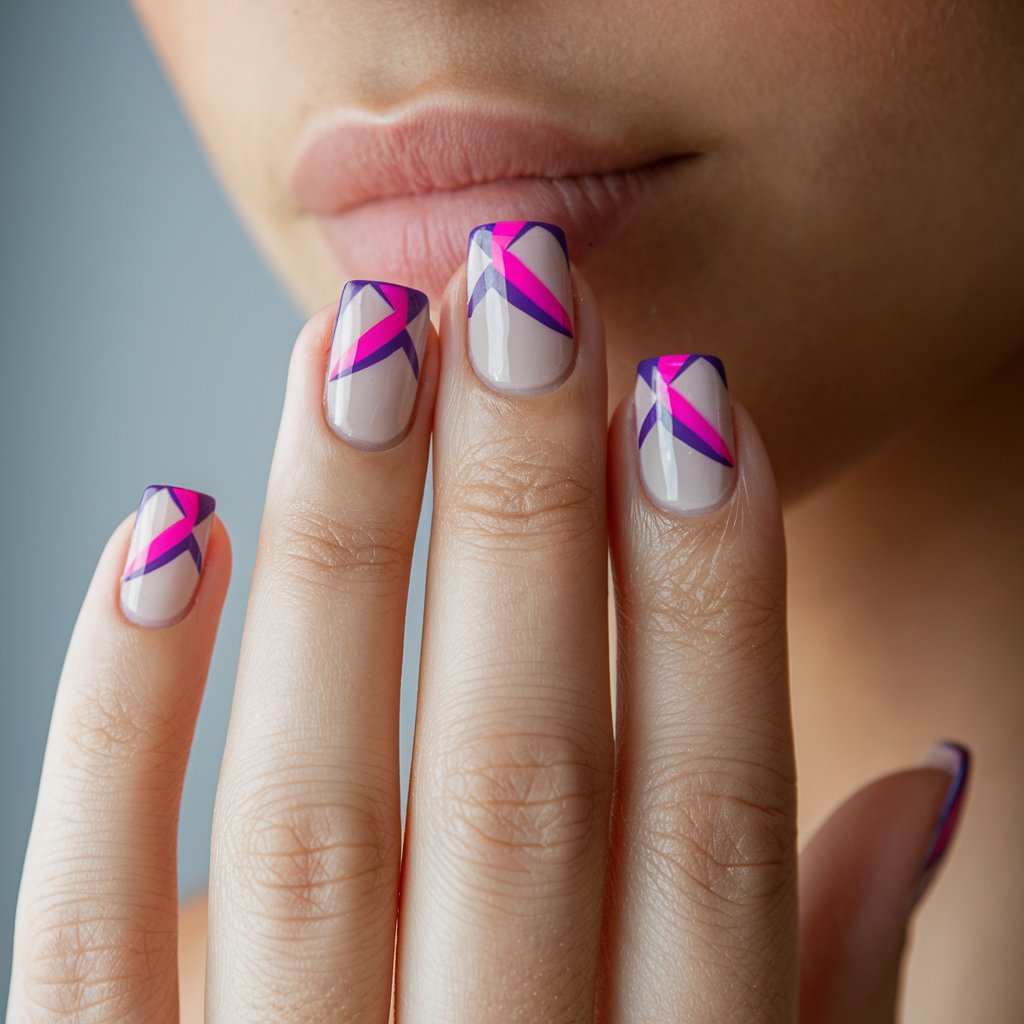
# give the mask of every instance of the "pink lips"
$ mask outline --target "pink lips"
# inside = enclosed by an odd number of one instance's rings
[[[291,177],[297,205],[318,219],[343,276],[397,281],[416,286],[435,296],[464,256],[467,234],[477,224],[501,220],[530,219],[557,223],[568,233],[571,250],[578,256],[622,223],[677,160],[653,158],[619,142],[597,142],[533,116],[475,105],[453,103],[420,108],[397,118],[342,117],[314,129],[301,147]]]

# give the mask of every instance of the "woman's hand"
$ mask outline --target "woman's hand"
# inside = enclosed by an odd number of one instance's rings
[[[730,405],[720,362],[702,356],[650,360],[606,431],[605,351],[596,301],[540,224],[474,235],[469,268],[450,282],[435,335],[414,293],[368,285],[351,291],[332,346],[332,310],[317,313],[296,343],[269,489],[214,820],[205,1012],[209,1024],[232,1022],[429,1022],[661,1024],[695,1021],[891,1022],[907,917],[946,842],[963,792],[964,757],[940,747],[941,763],[883,779],[855,796],[829,822],[802,857],[798,916],[794,756],[787,691],[783,532],[770,465],[750,417]],[[77,623],[58,690],[17,914],[10,1021],[178,1022],[176,824],[185,764],[230,569],[228,534],[199,495],[167,490],[149,493],[131,549],[127,520],[107,544]],[[417,721],[404,855],[400,824],[398,702],[408,574],[432,430],[435,492]],[[615,573],[618,622],[616,734],[610,706],[606,569],[609,545]]]

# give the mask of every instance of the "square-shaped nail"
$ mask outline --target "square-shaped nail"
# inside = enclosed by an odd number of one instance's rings
[[[574,355],[573,295],[565,234],[558,226],[534,221],[510,221],[481,225],[470,233],[467,262],[468,338],[470,358],[479,376],[495,390],[513,394],[539,393],[554,387],[568,374]]]
[[[429,324],[428,296],[412,288],[376,281],[350,281],[345,285],[338,308],[326,380],[325,403],[327,418],[334,432],[353,445],[368,449],[390,448],[405,436],[414,407]]]
[[[206,549],[212,525],[215,500],[208,495],[185,488],[152,484],[145,489],[140,500],[121,582],[120,595],[121,608],[127,618],[139,625],[150,627],[168,627],[183,618],[189,609],[199,584]]]
[[[735,476],[733,417],[724,367],[720,359],[710,355],[688,354],[646,359],[639,363],[634,397],[641,474],[648,493],[657,505],[672,512],[697,513],[711,510],[721,504],[730,493]]]

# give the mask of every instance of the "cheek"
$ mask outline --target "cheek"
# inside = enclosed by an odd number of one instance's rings
[[[308,104],[308,83],[314,55],[303,41],[309,30],[300,26],[319,24],[315,8],[332,5],[304,3],[252,5],[239,0],[133,0],[151,40],[213,161],[232,183],[240,180],[259,185],[272,162],[268,157],[285,152],[298,127],[294,113]]]
[[[1020,303],[1009,271],[1024,262],[1024,177],[1021,3],[920,0],[736,0],[727,4],[658,0],[636,7],[611,0],[567,0],[544,28],[524,28],[527,5],[503,13],[473,0],[406,0],[384,21],[374,5],[332,0],[256,5],[238,0],[135,0],[217,167],[262,246],[311,306],[324,303],[338,283],[321,237],[291,206],[285,159],[311,114],[340,106],[368,106],[445,73],[472,89],[514,91],[550,81],[541,98],[565,111],[596,109],[625,132],[681,146],[707,138],[710,157],[655,211],[587,265],[607,318],[622,391],[629,386],[636,359],[666,351],[719,351],[731,363],[786,478],[821,476],[873,446],[913,414],[951,400],[1019,343]],[[517,29],[528,34],[520,59],[507,59]]]
[[[736,137],[753,142],[781,133],[788,138],[836,135],[855,129],[861,135],[874,131],[891,112],[906,118],[912,94],[928,87],[958,60],[956,37],[936,16],[941,5],[931,0],[871,0],[856,5],[822,0],[748,0],[735,5],[723,5],[715,14],[715,38],[719,63],[718,90],[724,95],[723,112]]]
[[[720,59],[721,133],[698,174],[679,184],[668,210],[638,229],[627,252],[609,253],[600,266],[623,387],[633,360],[670,348],[721,353],[733,367],[742,394],[766,436],[788,493],[796,493],[862,455],[917,416],[948,407],[1017,351],[1024,311],[1012,270],[1024,262],[1024,135],[1013,127],[1024,122],[1024,62],[1007,59],[1021,34],[994,17],[1003,8],[943,5],[908,2],[849,6],[802,1],[734,5],[716,21]]]

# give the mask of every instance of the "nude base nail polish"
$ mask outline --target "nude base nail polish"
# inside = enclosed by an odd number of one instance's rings
[[[709,511],[720,505],[731,492],[736,473],[734,451],[733,418],[724,366],[718,357],[700,354],[685,354],[646,359],[638,364],[634,401],[640,469],[645,488],[654,503],[669,512],[693,514]]]
[[[207,545],[212,525],[215,500],[208,495],[185,488],[152,484],[144,490],[138,507],[120,587],[120,605],[125,616],[137,625],[148,627],[166,627],[180,621],[189,611],[199,584]]]
[[[329,360],[324,397],[327,420],[336,434],[354,446],[374,450],[391,448],[405,436],[414,408],[429,325],[429,306],[426,294],[404,286],[374,281],[350,281],[345,285],[339,304]]]
[[[558,226],[535,221],[506,221],[478,226],[470,234],[467,259],[468,323],[468,343],[470,359],[478,375],[494,390],[517,395],[537,394],[557,386],[569,373],[575,353],[572,287],[565,234]]]

